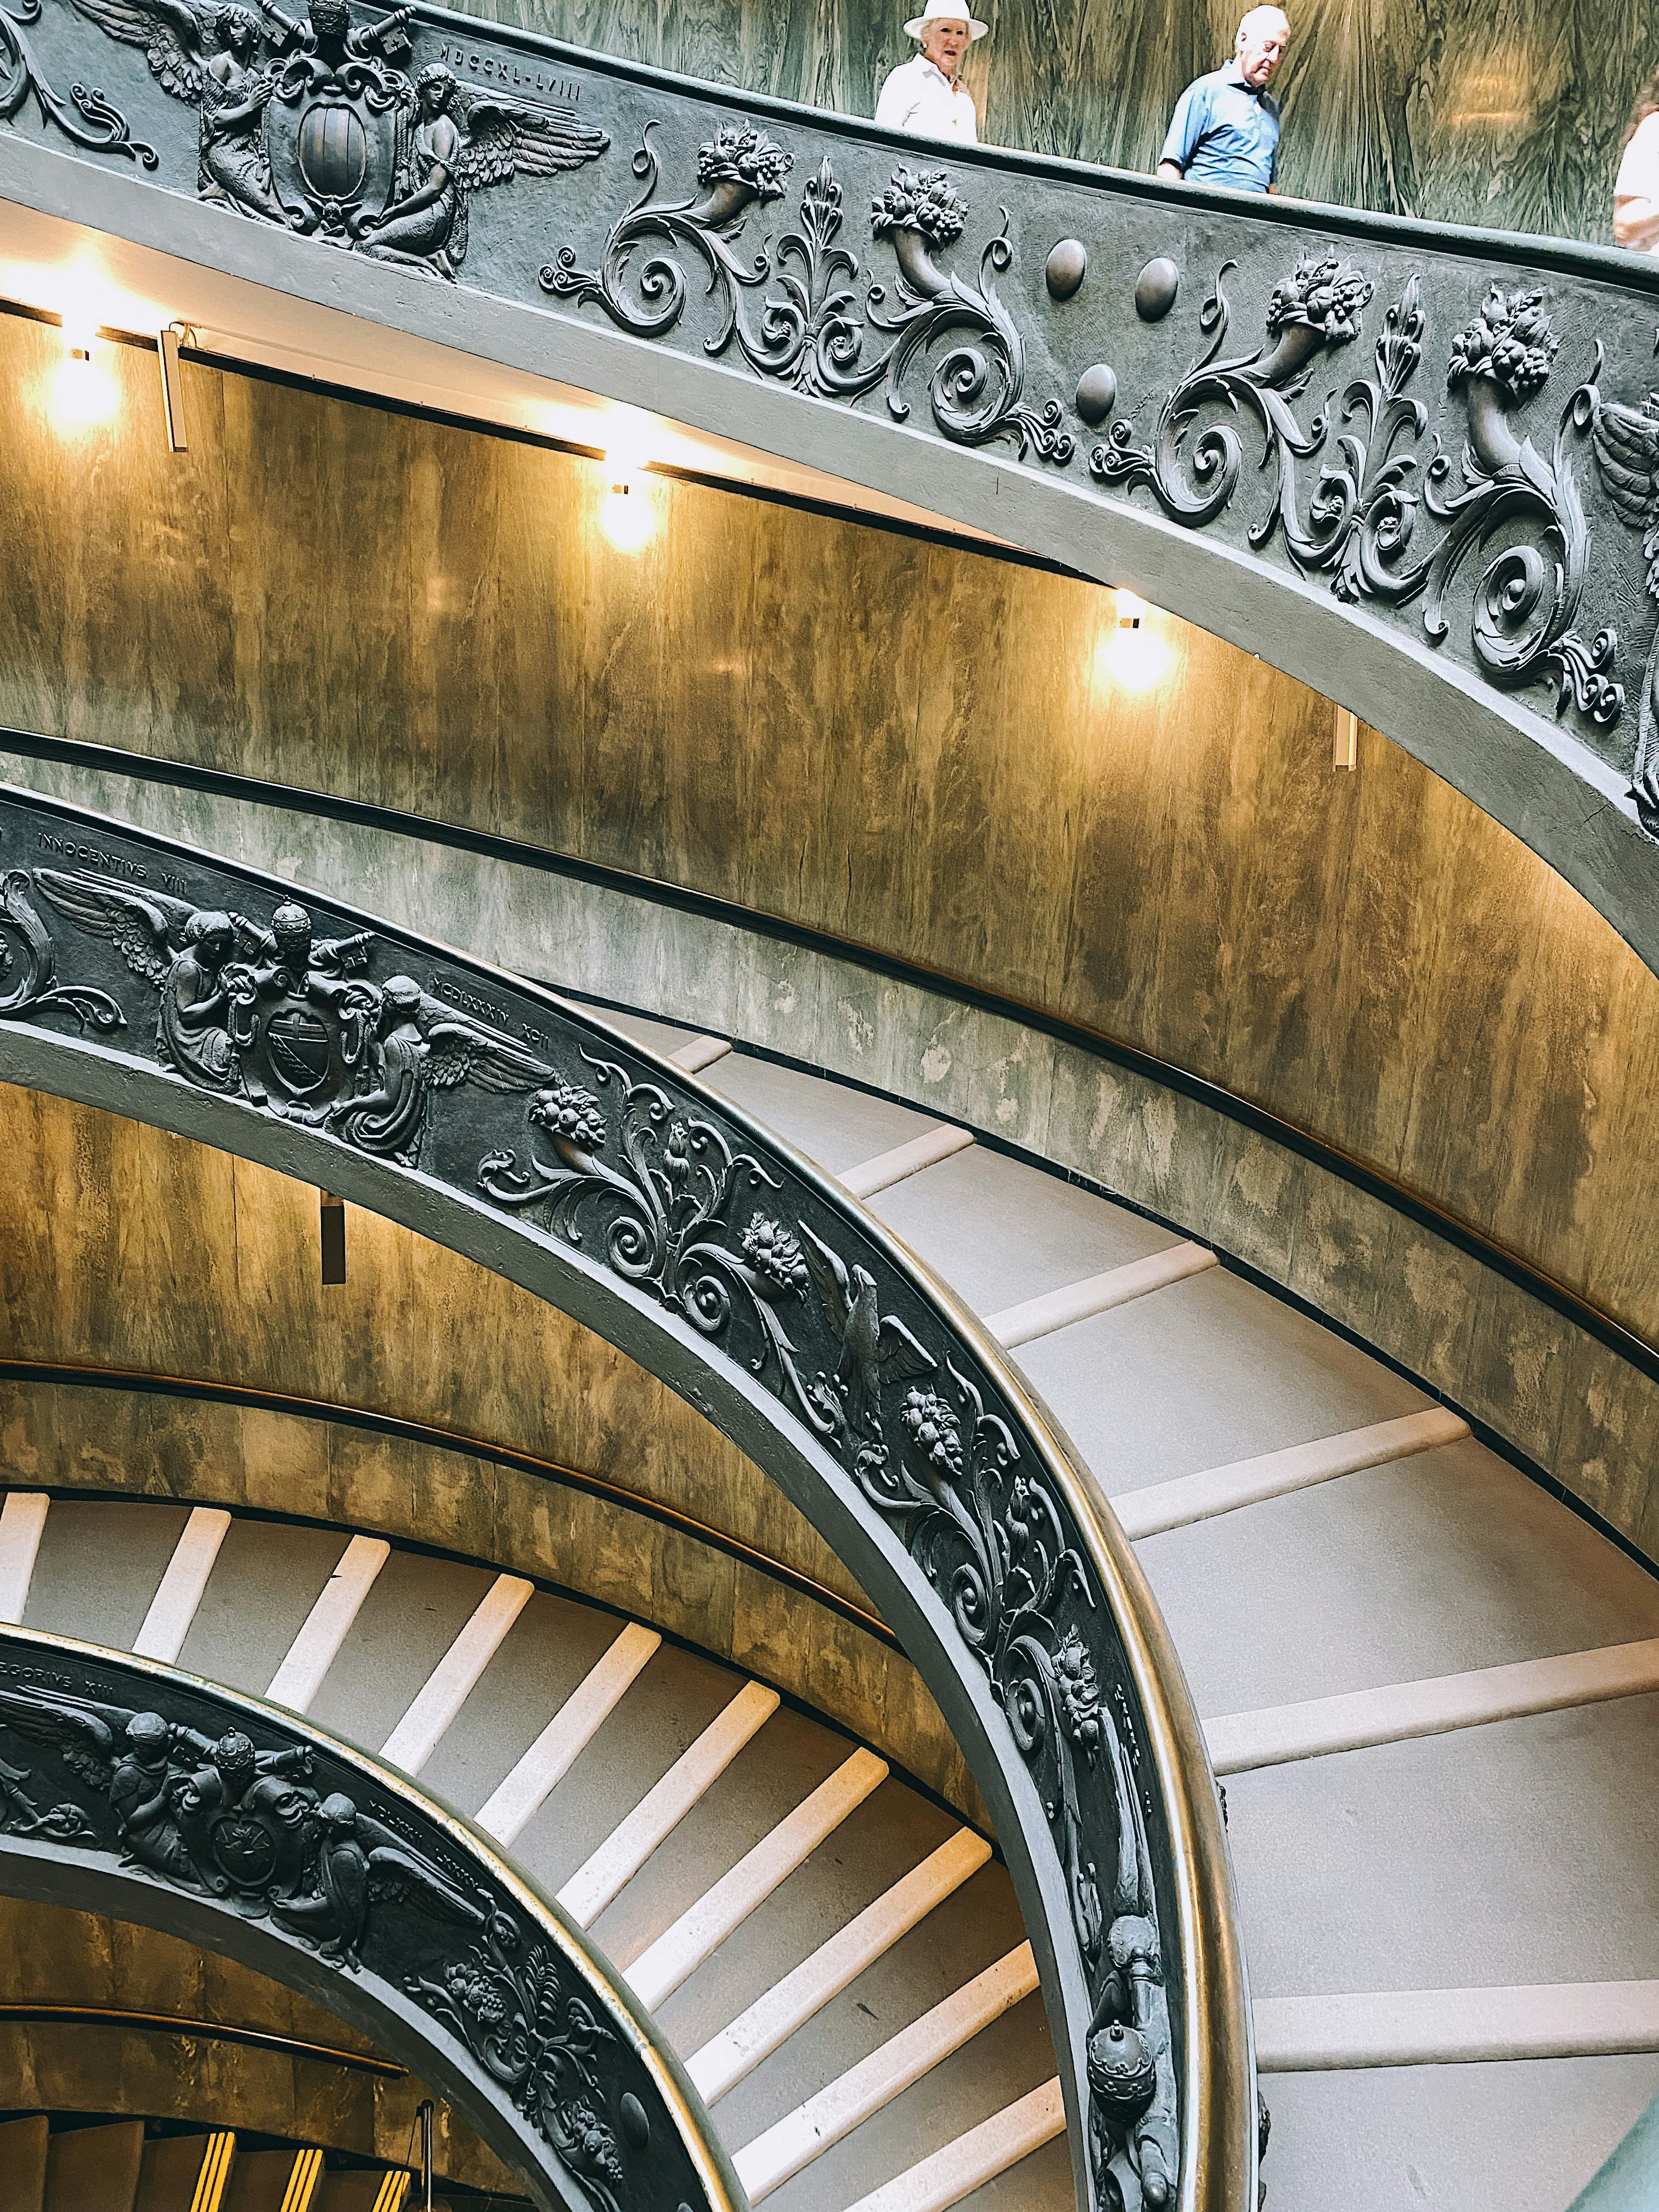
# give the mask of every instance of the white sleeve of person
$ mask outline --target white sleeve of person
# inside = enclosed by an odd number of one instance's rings
[[[1638,198],[1659,205],[1659,112],[1644,116],[1624,151],[1614,188],[1615,199]]]

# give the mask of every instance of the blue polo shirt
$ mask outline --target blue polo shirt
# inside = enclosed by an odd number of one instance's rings
[[[1194,81],[1178,100],[1159,159],[1177,165],[1187,182],[1257,192],[1266,192],[1274,179],[1280,125],[1279,106],[1267,89],[1257,90],[1245,83],[1235,63]]]

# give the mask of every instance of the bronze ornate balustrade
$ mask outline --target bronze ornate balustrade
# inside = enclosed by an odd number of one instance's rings
[[[981,1327],[834,1183],[696,1082],[544,990],[195,851],[18,791],[0,794],[0,1078],[84,1101],[220,1146],[360,1201],[516,1280],[598,1330],[696,1404],[775,1477],[856,1571],[939,1699],[994,1813],[1038,1959],[1066,2094],[1081,2205],[1246,2212],[1255,2206],[1255,2116],[1245,1993],[1218,1803],[1179,1666],[1138,1567],[1090,1476],[1071,1461]]]
[[[745,2201],[695,2091],[623,1984],[569,1922],[501,1861],[484,1837],[398,1775],[293,1715],[168,1668],[13,1626],[0,1627],[0,1885],[14,1894],[108,1911],[237,1957],[313,1996],[435,2082],[552,2212],[741,2212]]]
[[[384,11],[357,0],[312,0],[308,14],[198,0],[0,0],[0,192],[435,337],[461,326],[440,295],[465,290],[469,349],[626,398],[888,489],[1153,595],[1355,706],[1535,846],[1658,965],[1659,398],[1649,397],[1659,265],[1648,258],[1212,192],[997,150],[946,148],[593,55],[422,4]]]

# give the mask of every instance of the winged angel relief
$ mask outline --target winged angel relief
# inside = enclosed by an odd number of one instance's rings
[[[531,1091],[552,1072],[515,1040],[433,995],[406,974],[376,982],[366,975],[374,937],[319,939],[308,909],[295,902],[278,905],[266,925],[88,871],[14,870],[0,881],[0,945],[8,937],[22,956],[0,966],[0,981],[15,968],[14,988],[0,998],[0,1016],[59,1008],[106,1031],[125,1026],[125,1017],[109,994],[55,981],[56,950],[31,902],[31,892],[116,949],[127,968],[158,994],[156,1048],[162,1061],[194,1086],[243,1098],[275,1115],[326,1128],[360,1150],[417,1165],[433,1093],[466,1083],[498,1093]]]
[[[312,0],[306,17],[290,17],[268,0],[253,8],[206,0],[72,0],[74,7],[112,38],[141,48],[158,83],[200,112],[198,191],[203,198],[236,214],[309,234],[444,279],[453,279],[467,252],[469,196],[519,174],[546,176],[592,161],[610,144],[605,132],[579,121],[571,108],[524,100],[465,85],[441,62],[408,76],[410,8],[398,8],[372,24],[354,27],[349,0]]]
[[[390,1978],[469,2045],[478,2064],[554,2145],[592,2212],[620,2212],[627,2193],[617,2134],[600,2115],[599,2052],[615,2040],[544,1942],[526,1942],[522,1925],[488,1888],[404,1832],[397,1813],[378,1816],[356,1796],[318,1786],[318,1753],[304,1743],[264,1750],[237,1726],[210,1735],[170,1712],[115,1703],[70,1689],[59,1673],[33,1680],[0,1677],[0,1741],[29,1759],[24,1765],[0,1758],[0,1832],[50,1839],[60,1848],[113,1853],[136,1875],[274,1924],[340,1972]]]

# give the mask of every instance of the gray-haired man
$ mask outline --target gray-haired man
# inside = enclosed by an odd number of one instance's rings
[[[1238,24],[1232,63],[1189,84],[1176,104],[1158,167],[1159,176],[1245,191],[1272,192],[1274,189],[1279,129],[1279,106],[1266,89],[1287,47],[1291,30],[1286,15],[1275,6],[1253,8]]]

